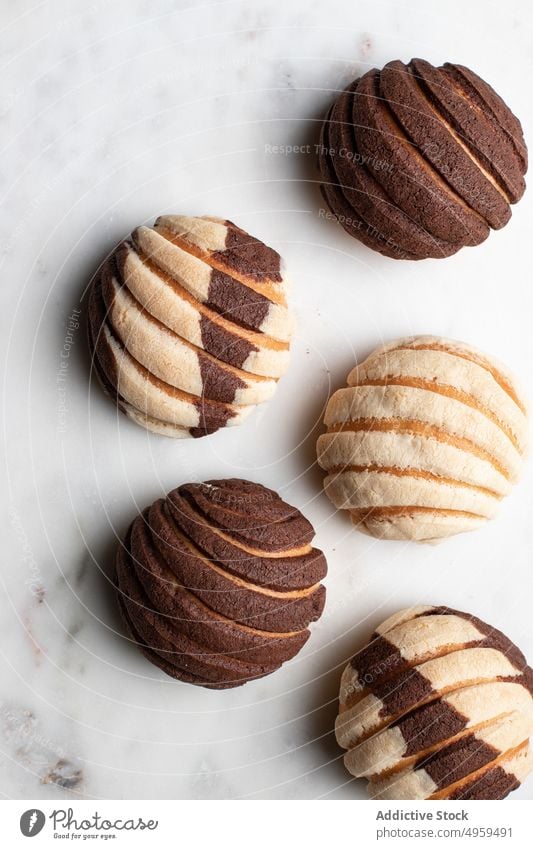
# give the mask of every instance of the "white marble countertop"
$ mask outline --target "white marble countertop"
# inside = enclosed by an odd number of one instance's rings
[[[413,56],[466,63],[494,84],[523,122],[526,138],[533,139],[531,14],[528,2],[393,0],[287,0],[283,4],[262,0],[94,0],[14,0],[1,6],[0,189],[2,198],[0,240],[4,434],[7,440],[3,476],[8,515],[2,554],[0,628],[0,793],[11,798],[364,798],[365,784],[348,781],[332,732],[340,668],[378,621],[400,606],[427,600],[466,609],[504,630],[533,658],[532,608],[533,536],[533,463],[496,520],[477,532],[431,547],[374,541],[352,530],[346,517],[333,514],[314,464],[314,445],[329,390],[341,384],[354,361],[384,339],[414,333],[436,333],[463,339],[498,356],[517,372],[533,398],[533,350],[531,276],[532,189],[515,209],[510,224],[479,247],[446,260],[404,264],[383,258],[349,239],[335,223],[322,220],[313,153],[273,154],[269,146],[316,143],[319,123],[334,93],[362,69]],[[163,211],[226,216],[275,246],[287,260],[294,282],[292,300],[299,327],[290,371],[272,402],[238,428],[198,441],[177,442],[145,433],[120,415],[88,377],[88,359],[82,329],[66,329],[92,272],[118,239]],[[115,544],[136,511],[181,482],[228,476],[246,476],[278,489],[312,520],[329,561],[327,608],[304,651],[275,675],[233,691],[213,692],[174,682],[150,666],[124,638],[107,577]],[[514,797],[533,799],[532,779]],[[58,380],[62,361],[68,364],[64,380]]]

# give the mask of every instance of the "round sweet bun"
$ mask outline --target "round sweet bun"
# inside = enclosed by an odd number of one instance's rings
[[[369,794],[373,799],[398,800],[449,799],[458,800],[502,799],[521,784],[533,767],[533,758],[529,739],[533,731],[533,672],[520,651],[505,635],[471,615],[444,607],[420,606],[403,610],[381,623],[367,644],[344,669],[340,687],[340,707],[336,725],[337,742],[345,749],[344,764],[353,777],[367,777]]]
[[[288,286],[279,254],[230,222],[214,217],[161,216],[152,227],[140,226],[107,259],[92,282],[89,297],[89,339],[94,369],[105,389],[129,418],[151,431],[171,437],[202,437],[226,426],[240,424],[258,404],[268,400],[288,367],[292,320],[286,300]]]
[[[501,499],[509,493],[522,470],[529,426],[525,401],[511,374],[500,363],[465,344],[438,337],[420,336],[397,340],[377,349],[348,375],[348,386],[333,393],[325,412],[327,431],[318,438],[317,449],[319,465],[326,470],[325,491],[337,509],[348,510],[354,523],[362,531],[379,538],[432,541],[481,526],[496,513]]]
[[[235,687],[272,673],[301,650],[310,635],[309,625],[320,617],[325,603],[325,589],[321,582],[327,570],[324,554],[311,545],[315,530],[301,512],[283,501],[277,493],[258,484],[242,480],[230,479],[181,485],[146,509],[133,522],[116,556],[116,584],[119,604],[129,635],[143,654],[153,663],[175,679],[215,689]]]
[[[419,58],[406,63],[391,61],[380,71],[374,68],[349,85],[334,102],[323,125],[319,156],[323,196],[333,215],[350,235],[390,258],[415,260],[450,256],[464,246],[481,244],[492,230],[505,226],[511,215],[511,206],[524,194],[527,153],[520,122],[491,87],[465,66],[447,63],[439,68]]]

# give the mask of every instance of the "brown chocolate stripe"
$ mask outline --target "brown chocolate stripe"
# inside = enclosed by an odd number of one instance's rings
[[[467,244],[477,244],[486,238],[490,227],[498,229],[508,222],[511,212],[507,201],[516,202],[523,192],[528,157],[519,121],[492,88],[467,68],[447,64],[440,69],[414,58],[408,66],[392,61],[380,72],[373,70],[356,80],[336,99],[322,127],[322,150],[318,158],[322,180],[321,191],[329,207],[347,232],[370,247],[390,257],[415,259],[450,255]],[[341,149],[352,156],[335,155]]]
[[[229,268],[223,259],[224,252],[208,252],[177,234],[172,232],[161,225],[159,219],[155,223],[154,227],[160,235],[212,268],[230,276],[247,287],[265,296],[270,302],[286,307],[287,303],[284,290],[278,281],[266,279],[258,280],[247,274],[241,274],[234,268]]]
[[[166,505],[155,504],[150,513],[150,524],[154,533],[154,540],[159,552],[180,583],[187,587],[205,604],[217,613],[253,628],[279,633],[303,630],[320,616],[325,602],[325,590],[321,584],[310,594],[299,596],[278,597],[259,592],[245,586],[204,559],[194,544],[181,535],[171,518]]]
[[[258,331],[267,316],[272,302],[267,296],[257,291],[219,268],[210,266],[210,279],[207,296],[206,305],[220,315],[243,327]],[[169,232],[163,228],[157,228],[157,233],[173,244],[178,244]],[[177,247],[191,254],[190,245],[182,239]],[[135,230],[132,235],[132,240],[138,253],[142,252]],[[148,258],[156,265],[160,267],[157,261],[157,255],[152,255]],[[174,278],[178,284],[179,280]]]
[[[369,71],[359,81],[354,111],[355,122],[358,128],[358,145],[362,153],[369,157],[369,169],[383,186],[391,198],[402,210],[435,236],[442,239],[463,244],[480,244],[490,232],[487,223],[457,196],[434,170],[430,168],[405,135],[379,91],[379,71]],[[372,167],[373,160],[380,160],[394,164],[394,170],[386,173],[378,167]]]
[[[363,677],[362,681],[370,680],[363,694],[368,691],[383,703],[380,712],[381,717],[399,717],[411,711],[432,697],[434,701],[440,694],[433,690],[431,683],[418,670],[418,662],[415,666],[406,664],[397,649],[393,645],[387,656],[387,646],[382,644],[382,639],[378,638],[375,642],[381,649],[382,660],[370,667],[373,671],[373,676]],[[466,648],[493,648],[499,650],[514,665],[518,650],[500,631],[486,636],[483,640],[464,644],[460,646],[448,647],[440,653],[436,653],[425,659],[427,660],[445,656]],[[530,689],[531,674],[528,667],[517,666],[517,671],[522,671],[523,675],[512,680],[522,683]],[[356,666],[358,672],[360,667]]]
[[[141,653],[154,665],[159,668],[171,677],[184,682],[213,689],[222,689],[223,686],[218,687],[205,679],[184,670],[180,670],[161,657],[147,646],[134,626],[131,620],[122,598],[118,595],[117,600],[122,619],[127,635],[136,646]],[[227,684],[226,687],[231,687],[233,684]]]
[[[137,579],[134,570],[119,558],[117,562],[117,576],[122,599],[134,626],[149,648],[178,669],[183,669],[213,682],[225,683],[256,678],[273,671],[273,667],[249,663],[205,648],[170,626],[157,614],[150,610],[149,601]]]
[[[524,141],[521,123],[491,86],[472,71],[464,66],[446,63],[439,69],[450,78],[461,91],[464,97],[477,106],[480,111],[494,124],[496,128],[505,132],[513,146],[520,163],[522,173],[527,172],[528,162],[528,152]]]
[[[380,73],[380,90],[401,126],[422,155],[459,196],[473,209],[485,218],[491,227],[498,229],[506,224],[511,214],[508,203],[466,151],[458,139],[436,111],[410,69],[401,62],[395,61],[387,64]]]
[[[443,798],[451,800],[501,800],[507,797],[509,794],[520,786],[520,781],[513,774],[506,772],[501,766],[495,766],[482,773],[482,775],[464,783]]]
[[[282,281],[280,256],[277,252],[243,230],[227,219],[224,223],[227,228],[225,251],[215,252],[215,257],[230,269],[238,273],[250,277],[257,282],[273,281],[278,283]]]
[[[245,286],[223,272],[212,268],[208,292],[207,303],[210,307],[225,317],[230,319],[235,323],[254,330],[259,331],[269,312],[270,302],[265,296]]]
[[[244,544],[268,552],[285,551],[309,544],[315,534],[309,521],[295,508],[287,504],[274,491],[262,486],[232,479],[220,481],[210,481],[205,484],[186,484],[178,488],[178,495],[187,500],[202,518]]]
[[[438,697],[429,680],[422,675],[415,666],[399,672],[393,679],[382,680],[373,682],[371,689],[372,694],[383,703],[379,713],[381,718],[401,716],[427,700]]]
[[[411,757],[461,733],[467,726],[469,720],[446,701],[436,701],[416,709],[392,723],[391,727],[397,727],[401,732],[406,744],[405,757]]]
[[[231,329],[231,323],[220,317],[217,322],[218,313],[210,312],[208,307],[203,307],[188,291],[141,252],[139,256],[148,269],[155,274],[166,284],[182,299],[193,305],[200,315],[199,321],[203,348],[212,356],[238,368],[242,367],[250,354],[259,350],[258,346],[238,332],[238,327]],[[127,277],[125,273],[124,265],[127,255],[127,251],[123,246],[119,246],[116,252],[119,275],[119,282],[127,285]]]
[[[325,577],[327,570],[326,561],[322,552],[317,549],[311,549],[308,554],[286,557],[262,557],[251,554],[239,546],[233,545],[229,541],[212,530],[208,522],[192,509],[187,499],[181,497],[177,489],[168,494],[169,507],[173,520],[182,533],[190,538],[206,558],[215,562],[223,569],[252,583],[278,591],[283,591],[303,589],[318,583]]]
[[[151,540],[151,531],[148,521],[148,510],[137,518],[133,524],[136,550],[143,553],[142,561],[132,558],[132,563],[138,579],[151,603],[151,608],[163,621],[168,620],[167,624],[203,647],[217,653],[227,654],[252,663],[262,665],[280,664],[292,658],[307,641],[309,634],[306,630],[290,634],[273,634],[247,628],[217,614],[204,604],[190,591],[174,583],[172,573],[164,567]]]
[[[319,165],[321,180],[321,192],[327,205],[345,231],[351,236],[356,238],[367,246],[389,257],[401,259],[418,259],[423,257],[407,251],[402,247],[394,242],[387,232],[386,238],[379,238],[379,234],[386,232],[372,227],[362,219],[359,213],[347,198],[336,174],[330,153],[319,155]],[[331,146],[329,136],[331,109],[323,124],[321,134],[321,142],[322,148],[329,150]]]
[[[214,432],[225,425],[235,414],[231,407],[221,402],[207,400],[175,388],[157,378],[128,352],[119,337],[115,335],[113,328],[108,319],[108,312],[103,297],[102,288],[114,269],[113,261],[109,260],[102,269],[100,277],[93,282],[89,300],[89,320],[94,353],[98,361],[99,368],[104,377],[106,388],[111,387],[112,394],[120,405],[122,398],[119,391],[119,377],[115,357],[105,337],[103,330],[106,326],[117,344],[145,380],[170,396],[182,397],[197,408],[200,418],[199,426],[190,430],[191,435],[203,435]]]
[[[419,759],[415,765],[415,769],[423,768],[433,780],[438,790],[442,790],[484,766],[499,756],[500,752],[494,747],[476,738],[475,734],[468,735],[444,747],[428,757]]]
[[[523,194],[525,187],[522,171],[514,149],[507,136],[497,123],[487,121],[485,110],[481,111],[476,104],[463,96],[453,84],[453,79],[424,60],[412,59],[409,65],[421,85],[437,109],[456,131],[475,156],[499,184],[509,197],[511,203],[517,202]]]
[[[332,109],[331,116],[328,120],[328,134],[327,147],[336,151],[338,155],[330,154],[333,167],[344,195],[352,206],[364,220],[368,228],[379,233],[385,233],[395,243],[411,254],[430,255],[438,257],[449,252],[449,243],[439,240],[418,226],[417,222],[408,216],[392,202],[384,189],[365,165],[359,163],[361,159],[354,132],[353,115],[358,79],[339,96]],[[340,154],[344,150],[349,151],[351,155],[350,159]]]
[[[98,365],[99,371],[105,381],[105,387],[110,394],[117,397],[118,376],[115,361],[108,349],[107,345],[100,344],[104,336],[104,328],[106,321],[107,313],[102,294],[102,281],[115,273],[114,257],[110,257],[104,264],[93,281],[89,292],[87,321],[88,325],[89,344],[94,365]]]
[[[411,686],[413,693],[412,708],[420,701],[417,697],[418,690],[425,692],[426,686],[419,680],[421,676],[413,665],[403,658],[398,648],[388,641],[385,636],[374,633],[369,644],[353,657],[349,664],[357,671],[359,681],[363,683],[365,692],[371,692],[386,703],[389,698],[392,713],[397,714],[396,702],[403,701]],[[441,652],[435,652],[417,661],[417,666],[427,660],[446,655],[460,648],[485,647],[497,649],[503,653],[516,669],[522,673],[524,685],[533,693],[533,672],[527,665],[526,659],[514,643],[498,629],[492,628],[477,617],[449,608],[441,606],[430,608],[416,615],[414,619],[427,616],[450,615],[461,617],[471,622],[484,636],[482,640],[463,644],[443,647]],[[411,672],[415,673],[411,685],[410,680]],[[401,692],[395,690],[399,684]],[[384,713],[390,712],[384,707]]]
[[[197,396],[173,386],[158,378],[141,363],[133,357],[115,331],[110,321],[106,319],[105,324],[117,345],[145,381],[151,384],[170,397],[182,398],[197,409],[200,417],[199,426],[190,429],[191,433],[195,430],[210,433],[227,425],[228,421],[235,416],[235,411],[232,406],[217,400],[202,396]],[[119,378],[114,355],[105,338],[104,334],[100,331],[96,348],[101,364],[111,382],[115,382],[115,388],[118,393]]]
[[[140,315],[158,331],[176,339],[196,354],[202,379],[202,397],[209,401],[216,401],[230,404],[234,402],[237,391],[246,386],[246,372],[241,372],[241,377],[235,367],[224,364],[214,357],[176,334],[148,312],[136,299],[128,289],[129,296],[132,300],[132,305]],[[108,324],[114,336],[127,351],[129,342],[123,336],[113,321],[111,311],[115,298],[115,294],[110,277],[102,277],[102,292]],[[141,363],[149,372],[151,367],[146,363]],[[177,386],[175,388],[186,391],[185,387]]]
[[[119,549],[116,562],[117,592],[127,626],[141,650],[152,662],[176,678],[215,688],[234,686],[270,673],[295,656],[309,638],[308,624],[322,613],[325,590],[319,583],[300,590],[276,591],[253,584],[229,573],[205,557],[189,537],[177,528],[171,516],[172,501],[161,498],[134,520],[126,536],[124,547]],[[231,480],[203,485],[203,493],[233,506],[236,493],[248,503],[260,503],[263,488],[245,481]],[[285,514],[289,522],[294,510],[272,493],[282,504],[276,505],[279,516]],[[274,554],[264,560],[279,560]],[[201,486],[191,485],[193,491]]]

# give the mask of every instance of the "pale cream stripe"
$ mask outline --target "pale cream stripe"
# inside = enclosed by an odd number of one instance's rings
[[[158,218],[155,224],[156,228],[167,229],[175,235],[186,237],[204,251],[209,252],[218,252],[226,250],[226,244],[228,228],[223,219],[205,216],[199,217],[180,215],[163,215]]]
[[[486,518],[465,514],[448,514],[437,510],[422,514],[414,508],[409,514],[390,517],[369,516],[363,519],[358,516],[353,516],[352,520],[358,531],[383,540],[408,540],[421,543],[435,543],[452,535],[472,531],[482,526],[486,522]]]
[[[533,769],[533,754],[530,744],[526,747],[523,747],[499,765],[510,775],[514,775],[521,784]]]
[[[523,465],[523,459],[500,428],[478,411],[450,398],[425,390],[392,386],[384,387],[365,386],[337,390],[330,400],[326,410],[325,422],[328,427],[340,425],[355,424],[360,420],[379,422],[383,420],[414,421],[427,426],[431,437],[430,427],[435,427],[454,437],[467,440],[482,449],[508,471],[510,476],[516,479]],[[378,457],[378,464],[383,465]],[[364,429],[372,430],[370,426]]]
[[[495,379],[515,402],[523,413],[527,412],[522,390],[514,374],[496,357],[488,356],[477,348],[462,342],[444,337],[439,337],[428,335],[417,336],[401,338],[390,342],[374,350],[367,359],[372,359],[402,348],[412,349],[421,351],[428,350],[442,350],[453,355],[476,363],[491,373]]]
[[[201,397],[203,392],[203,383],[196,351],[165,327],[159,327],[141,309],[136,306],[136,302],[125,287],[120,287],[112,280],[113,301],[109,309],[109,319],[117,336],[134,358],[159,378],[170,385]]]
[[[118,384],[117,388],[121,396],[138,411],[158,420],[185,428],[197,427],[200,422],[199,412],[194,405],[184,399],[170,395],[162,391],[142,373],[126,350],[120,347],[106,325],[103,329],[105,341],[109,347],[114,359],[118,377]]]
[[[120,402],[126,416],[138,425],[153,433],[171,438],[186,438],[190,437],[189,429],[173,425],[168,422],[164,422],[155,418],[142,413],[125,402]]]
[[[452,614],[434,614],[428,613],[432,608],[420,607],[407,611],[408,618],[403,618],[404,610],[398,614],[399,621],[394,625],[395,616],[386,621],[377,632],[392,646],[398,650],[402,658],[411,665],[415,666],[437,656],[448,654],[467,644],[479,642],[485,639],[485,635],[474,625],[470,619]],[[361,676],[357,666],[357,655],[345,668],[341,681],[340,695],[341,711],[347,703],[352,707],[354,699],[373,683]],[[384,678],[387,671],[387,657],[378,660],[376,676]],[[379,630],[386,627],[386,632]]]
[[[158,379],[148,374],[141,365],[136,363],[128,352],[120,346],[106,325],[103,329],[105,339],[110,348],[115,361],[118,377],[118,391],[134,408],[150,417],[184,428],[198,427],[200,423],[200,415],[194,403],[186,397],[186,393],[169,386],[167,391],[164,385],[158,386]],[[224,426],[232,426],[240,424],[254,408],[228,405],[224,405],[236,414],[226,422]]]
[[[207,300],[211,275],[211,267],[200,259],[182,249],[161,235],[157,230],[143,226],[133,232],[132,237],[134,242],[143,253],[159,267],[187,289],[193,295],[203,302]]]
[[[470,619],[452,614],[430,615],[421,616],[396,626],[385,635],[385,639],[398,649],[402,658],[412,664],[416,664],[454,646],[483,640],[486,636],[473,624]]]
[[[487,744],[496,750],[495,758],[462,778],[453,780],[453,773],[449,775],[450,785],[431,788],[433,781],[423,767],[419,769],[409,769],[405,772],[394,774],[382,779],[369,781],[369,792],[372,799],[427,799],[436,793],[436,798],[448,796],[455,787],[469,784],[474,777],[500,765],[500,761],[512,760],[508,753],[515,749],[528,739],[533,729],[533,717],[531,712],[524,714],[516,711],[509,715],[498,719],[475,732],[475,739]],[[468,769],[468,759],[463,763]],[[471,755],[470,760],[474,762]]]
[[[146,367],[150,372],[168,384],[198,396],[204,396],[204,388],[198,355],[198,350],[164,325],[156,324],[158,320],[150,317],[136,301],[126,287],[120,287],[114,279],[112,283],[114,298],[109,313],[109,317],[116,333],[124,345],[136,360]],[[276,381],[269,379],[256,377],[217,360],[204,350],[201,355],[240,380],[246,382],[246,386],[237,389],[233,401],[236,405],[257,404],[269,399],[276,390]]]
[[[410,381],[423,381],[436,392],[457,394],[464,403],[472,405],[478,404],[486,414],[496,422],[500,422],[502,427],[516,442],[519,450],[524,451],[527,439],[527,421],[526,417],[509,395],[496,380],[493,375],[479,364],[440,350],[412,349],[397,349],[354,368],[348,378],[348,386],[360,385],[370,381],[381,381],[390,385],[392,381],[398,381],[408,386]]]
[[[416,752],[407,757],[407,745],[399,726],[387,728],[370,738],[362,742],[345,754],[344,763],[349,772],[356,777],[380,776],[394,770],[402,770],[410,766],[418,760],[475,731],[477,739],[484,739],[482,726],[489,727],[488,723],[515,715],[521,715],[530,728],[533,723],[533,701],[527,689],[523,685],[504,682],[497,682],[466,688],[450,693],[442,698],[442,702],[451,706],[464,716],[466,721],[465,727],[455,735],[440,740],[429,747],[424,748],[420,745]],[[427,728],[421,728],[421,732],[423,736]],[[411,747],[414,739],[410,739]]]
[[[375,628],[375,633],[381,635],[385,635],[390,631],[408,621],[411,621],[429,611],[434,609],[434,606],[428,605],[417,605],[412,607],[406,608],[394,613]]]
[[[433,694],[420,703],[410,705],[408,711],[419,705],[432,701],[449,691],[463,687],[496,679],[517,677],[521,674],[511,663],[505,655],[497,649],[475,647],[457,651],[425,662],[415,668],[416,672],[426,678],[432,686]],[[342,747],[351,748],[361,740],[398,718],[381,713],[383,706],[382,701],[370,693],[352,706],[338,715],[336,726],[337,740]],[[391,690],[395,688],[395,683],[391,681]]]
[[[229,227],[222,219],[206,216],[199,218],[188,218],[184,216],[161,216],[155,223],[154,227],[163,236],[203,260],[213,268],[218,269],[226,273],[230,271],[233,278],[263,295],[273,302],[283,307],[287,306],[286,296],[290,288],[290,282],[285,272],[281,257],[279,272],[282,281],[269,279],[260,281],[254,280],[246,272],[240,273],[234,266],[230,269],[225,261],[224,253],[227,249],[227,238],[229,234]],[[225,232],[223,247],[215,247],[216,244],[220,245],[220,229],[221,225]],[[179,219],[182,223],[175,223]],[[220,258],[216,255],[220,253]]]
[[[133,234],[133,240],[150,260],[202,302],[207,302],[209,294],[209,289],[213,271],[212,267],[202,259],[188,252],[152,228],[140,227]],[[257,330],[283,342],[290,341],[293,329],[293,320],[287,308],[270,300],[267,315]],[[240,285],[251,290],[252,286],[239,280]],[[227,320],[234,321],[229,313],[222,313]],[[263,296],[269,300],[268,295],[261,292]]]
[[[178,284],[173,285],[145,264],[135,250],[129,248],[124,265],[124,282],[139,303],[152,315],[178,335],[200,348],[204,348],[201,329],[201,313],[189,294],[183,290],[183,297],[175,288]],[[247,339],[253,345],[258,342],[258,350],[252,350],[240,368],[257,376],[277,378],[284,374],[289,364],[289,348],[282,343],[272,340],[273,348],[268,343],[268,337],[262,339],[261,334],[244,330],[213,314],[213,323],[222,327],[232,334],[237,342],[240,337]]]
[[[475,489],[447,483],[440,483],[422,478],[399,476],[382,472],[360,472],[346,471],[325,478],[324,485],[329,498],[338,509],[350,509],[365,510],[373,508],[402,507],[407,506],[462,511],[490,518],[496,514],[499,502],[494,497]]]
[[[413,770],[409,770],[400,777],[394,776],[381,782],[369,782],[368,789],[370,799],[395,800],[422,800],[427,799],[437,791],[438,787],[431,777],[423,768],[414,772]]]
[[[489,461],[460,448],[422,435],[387,431],[368,430],[325,433],[318,438],[317,449],[319,465],[326,470],[354,464],[364,466],[372,465],[396,468],[400,470],[412,469],[478,486],[498,492],[502,496],[506,495],[513,489],[510,483]]]
[[[179,297],[168,283],[144,264],[138,254],[128,246],[128,251],[124,266],[124,282],[139,303],[151,314],[176,333],[198,347],[203,348],[200,323],[200,314],[191,303]]]

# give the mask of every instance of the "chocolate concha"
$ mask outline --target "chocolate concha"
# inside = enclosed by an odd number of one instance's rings
[[[327,473],[324,483],[328,496],[338,509],[348,510],[358,529],[378,538],[431,541],[476,528],[495,515],[501,499],[508,494],[521,471],[526,449],[528,425],[526,404],[515,380],[503,365],[465,344],[438,337],[422,336],[397,340],[379,348],[349,374],[347,387],[334,392],[324,413],[327,432],[317,439],[318,462]]]
[[[96,372],[103,385],[130,419],[151,431],[173,437],[204,436],[226,426],[240,424],[258,404],[269,399],[288,366],[292,322],[286,299],[288,286],[279,254],[230,222],[214,217],[160,216],[153,227],[139,226],[129,239],[120,244],[98,272],[92,284],[89,299],[89,340]]]
[[[376,251],[393,258],[413,260],[451,256],[464,246],[480,244],[492,230],[505,226],[511,215],[510,205],[519,201],[525,189],[524,175],[527,170],[527,151],[519,121],[492,88],[467,67],[448,63],[438,68],[421,59],[413,59],[406,65],[400,61],[389,62],[381,71],[372,69],[349,85],[334,102],[323,125],[319,159],[323,195],[331,211],[348,233]]]
[[[368,778],[369,795],[375,799],[395,800],[450,799],[459,800],[502,799],[519,786],[533,767],[529,738],[533,732],[533,673],[519,649],[503,634],[471,615],[445,607],[419,606],[400,611],[377,627],[369,643],[348,663],[341,680],[336,735],[339,745],[347,750],[343,762],[352,776]]]
[[[134,520],[117,554],[116,581],[119,603],[129,634],[149,660],[174,678],[210,688],[231,688],[272,673],[299,652],[309,637],[309,625],[320,617],[325,603],[325,589],[321,582],[327,570],[324,554],[311,545],[315,530],[301,512],[283,501],[277,493],[260,485],[242,480],[233,479],[181,485],[153,504]]]

